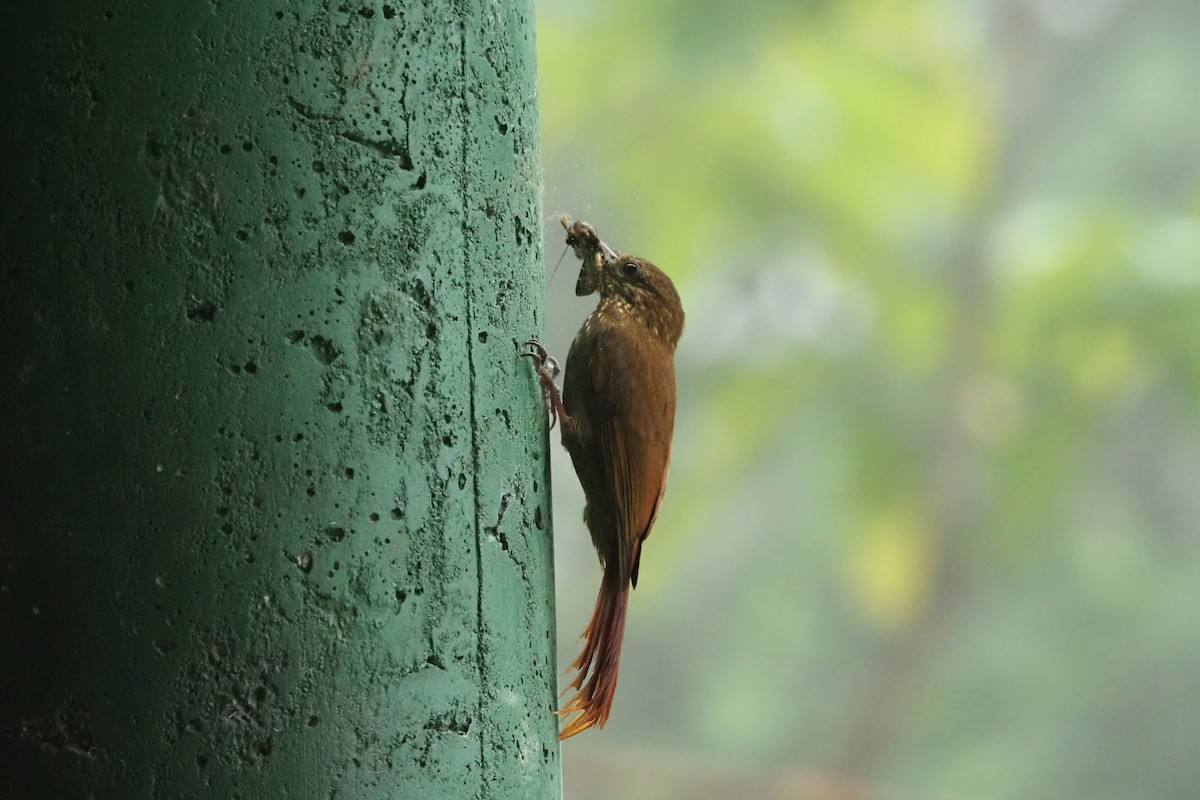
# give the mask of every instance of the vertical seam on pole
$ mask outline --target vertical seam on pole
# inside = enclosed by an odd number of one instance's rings
[[[469,106],[467,35],[467,2],[459,2],[462,137],[460,160],[461,229],[463,260],[462,276],[465,300],[466,336],[470,422],[470,440],[472,467],[473,517],[476,562],[477,596],[476,664],[478,679],[478,705],[475,715],[478,722],[480,771],[478,797],[488,797],[485,765],[487,761],[485,726],[482,719],[485,706],[485,673],[486,655],[483,637],[484,627],[484,585],[481,529],[480,522],[481,505],[479,475],[480,468],[476,395],[477,378],[472,339],[474,320],[472,299],[469,206],[469,164],[468,159],[471,124]]]

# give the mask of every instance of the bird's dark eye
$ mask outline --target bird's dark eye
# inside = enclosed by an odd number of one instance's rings
[[[624,277],[628,278],[632,278],[638,275],[640,271],[640,267],[636,262],[630,261],[626,261],[621,266],[621,272]]]

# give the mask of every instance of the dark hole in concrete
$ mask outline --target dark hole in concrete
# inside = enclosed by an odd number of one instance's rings
[[[218,309],[215,303],[209,300],[194,300],[187,305],[185,310],[186,316],[190,321],[201,323],[212,322]]]
[[[335,344],[330,340],[325,337],[318,335],[310,337],[309,344],[310,350],[320,363],[329,365],[339,357],[340,352]]]

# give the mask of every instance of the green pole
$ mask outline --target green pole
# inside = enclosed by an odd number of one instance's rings
[[[532,14],[529,0],[383,3],[63,2],[30,7],[8,2],[0,12],[4,118],[0,167],[0,367],[0,796],[28,798],[495,798],[560,796],[545,416],[532,370],[516,354],[542,324],[540,173]]]

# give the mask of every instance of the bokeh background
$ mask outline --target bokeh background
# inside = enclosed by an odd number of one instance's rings
[[[565,249],[554,212],[588,220],[616,248],[648,257],[674,276],[689,318],[677,360],[680,396],[672,474],[665,507],[646,549],[631,606],[619,690],[609,726],[564,743],[567,798],[1188,799],[1200,798],[1200,5],[1192,0],[775,0],[736,3],[671,0],[538,0],[538,37],[548,275]],[[582,493],[555,435],[554,487],[560,666],[573,660],[598,587],[599,567],[580,519]],[[548,340],[560,358],[595,299],[572,296],[578,264],[568,253],[548,287]]]

